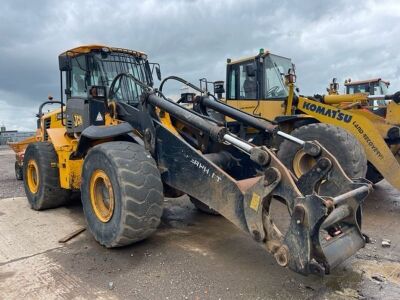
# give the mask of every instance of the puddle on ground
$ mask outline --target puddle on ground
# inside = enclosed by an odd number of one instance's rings
[[[328,276],[324,277],[324,283],[327,288],[331,290],[338,291],[348,289],[356,290],[359,289],[362,282],[363,278],[362,272],[359,272],[346,269],[348,270],[337,271],[333,273]]]
[[[362,272],[355,271],[349,268],[347,269],[337,269],[329,275],[323,278],[323,283],[327,290],[330,299],[360,299],[360,292],[363,280],[363,276]]]
[[[354,267],[360,269],[364,272],[366,277],[374,281],[383,282],[387,281],[394,284],[398,285],[400,288],[400,263],[394,262],[390,262],[368,261],[361,261],[354,264]]]

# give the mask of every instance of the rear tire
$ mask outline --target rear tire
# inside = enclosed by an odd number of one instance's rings
[[[359,141],[352,135],[342,128],[327,124],[319,123],[314,123],[298,128],[291,132],[291,135],[306,141],[318,140],[339,162],[345,173],[351,178],[358,178],[365,177],[367,170],[367,159],[363,148]],[[298,158],[301,152],[301,146],[292,142],[286,140],[279,146],[278,157],[297,177],[303,172],[299,171],[303,168],[295,166],[301,165],[296,158]]]
[[[69,202],[70,196],[70,191],[60,187],[59,170],[57,166],[58,162],[58,158],[55,150],[52,144],[45,142],[30,143],[25,152],[23,167],[23,172],[24,186],[27,197],[32,209],[37,210],[41,210],[58,207],[64,205]]]
[[[16,160],[15,162],[15,175],[17,180],[23,180],[23,167],[19,165],[19,164]]]
[[[220,215],[218,212],[211,208],[207,205],[193,197],[189,196],[190,200],[197,210],[201,211],[202,212],[210,215],[214,215],[216,216]]]
[[[163,210],[163,188],[159,171],[153,158],[142,146],[129,142],[109,142],[93,147],[89,152],[84,161],[82,176],[82,201],[84,214],[90,231],[98,242],[108,248],[128,245],[146,238],[158,228]]]

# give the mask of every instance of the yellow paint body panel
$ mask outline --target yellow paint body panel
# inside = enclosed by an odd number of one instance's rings
[[[48,135],[50,140],[54,147],[58,157],[58,165],[60,176],[60,184],[62,188],[69,189],[80,189],[81,179],[81,170],[82,172],[83,159],[75,160],[69,160],[71,153],[75,151],[78,143],[77,139],[70,138],[66,133],[65,128],[53,128],[47,130]]]
[[[386,123],[384,119],[379,117],[368,111],[360,109],[350,110],[342,110],[338,108],[301,97],[299,97],[298,109],[306,114],[311,116],[323,123],[329,124],[344,128],[353,134],[360,142],[363,146],[368,159],[386,179],[390,183],[399,190],[400,188],[400,165],[393,152],[397,149],[390,149],[384,140],[387,131],[384,131],[392,126]]]
[[[391,124],[396,125],[400,125],[400,105],[395,103],[396,102],[391,101],[387,106],[387,108],[386,121]]]
[[[44,119],[50,118],[50,126],[47,130],[48,139],[53,145],[58,157],[58,165],[60,176],[60,187],[67,189],[80,189],[81,181],[81,175],[83,163],[83,159],[70,160],[70,155],[76,150],[78,143],[77,139],[67,135],[65,127],[62,125],[60,116],[61,110],[59,109],[46,114],[42,118],[42,128],[45,128],[44,123]],[[109,113],[106,113],[105,118],[105,122],[106,126],[118,125],[121,121],[111,117]],[[93,144],[100,144],[109,140],[98,140]],[[42,139],[43,141],[43,134],[41,134]]]
[[[169,113],[163,112],[162,112],[158,109],[157,108],[157,112],[159,116],[161,123],[172,133],[176,135],[180,135],[179,134],[175,127],[172,123],[172,121]]]
[[[368,94],[366,93],[356,93],[354,94],[349,94],[335,95],[337,94],[331,95],[325,95],[324,98],[324,103],[327,104],[337,104],[345,102],[349,103],[353,102],[366,101],[368,100]]]
[[[227,104],[233,107],[241,110],[253,115],[259,115],[268,120],[274,120],[277,116],[284,115],[285,109],[284,101],[278,100],[259,100],[261,101],[255,100],[226,100]],[[227,119],[228,122],[232,119]]]

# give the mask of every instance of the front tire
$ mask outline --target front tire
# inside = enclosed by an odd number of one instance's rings
[[[45,142],[30,143],[25,152],[23,167],[23,175],[25,192],[32,209],[37,210],[41,210],[58,207],[64,205],[69,202],[70,196],[70,191],[65,189],[61,188],[60,183],[57,154],[52,144]]]
[[[163,209],[163,189],[160,174],[153,158],[142,146],[128,142],[109,142],[93,147],[89,152],[84,161],[82,176],[82,201],[84,214],[90,231],[98,242],[108,248],[128,245],[146,238],[152,234],[159,225]]]
[[[367,170],[367,159],[363,148],[359,141],[352,135],[342,128],[327,124],[320,123],[316,123],[303,126],[291,132],[291,135],[306,141],[318,140],[339,162],[345,173],[351,178],[365,178]],[[302,152],[301,146],[292,142],[286,140],[279,146],[278,157],[298,178],[312,167],[315,161],[312,157]]]

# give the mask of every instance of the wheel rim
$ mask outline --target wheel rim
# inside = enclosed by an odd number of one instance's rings
[[[301,177],[302,175],[306,173],[316,164],[316,160],[311,156],[309,154],[305,153],[303,149],[300,149],[295,155],[294,159],[293,160],[293,170],[297,178]]]
[[[27,181],[29,189],[31,193],[36,194],[38,190],[39,186],[39,170],[36,161],[32,159],[33,160],[29,160],[27,168]]]
[[[96,216],[100,221],[104,223],[108,222],[111,218],[113,214],[114,210],[114,197],[113,190],[111,182],[109,178],[105,172],[101,170],[95,170],[92,175],[90,181],[90,199],[93,210]]]

